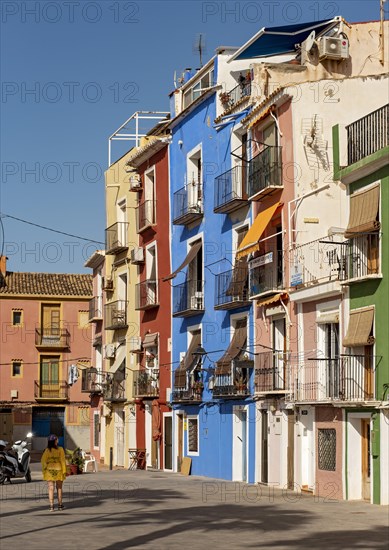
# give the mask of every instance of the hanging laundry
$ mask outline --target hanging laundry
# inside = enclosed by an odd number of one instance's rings
[[[77,367],[75,364],[73,364],[69,366],[68,371],[68,382],[69,386],[71,386],[76,382],[79,377],[79,375]]]

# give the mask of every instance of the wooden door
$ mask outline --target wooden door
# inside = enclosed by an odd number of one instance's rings
[[[261,479],[262,483],[268,483],[268,412],[263,410],[262,415],[262,437],[261,460]]]
[[[178,418],[177,426],[178,428],[178,446],[177,465],[177,471],[179,472],[181,471],[181,467],[183,456],[183,415],[179,414],[177,418]]]
[[[288,437],[287,460],[287,473],[288,479],[287,481],[289,490],[294,488],[294,434],[295,416],[294,411],[288,409]]]
[[[42,304],[42,320],[43,338],[60,338],[60,304]]]
[[[168,470],[172,470],[172,416],[164,416],[164,467]]]
[[[370,454],[370,419],[361,419],[362,443],[362,498],[365,500],[370,501],[371,487]]]

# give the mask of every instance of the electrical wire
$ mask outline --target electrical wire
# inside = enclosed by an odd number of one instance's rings
[[[7,218],[13,219],[20,222],[40,228],[49,231],[78,239],[103,245],[106,245],[103,242],[93,239],[86,238],[81,236],[72,234],[51,228],[22,219],[8,214],[2,213],[0,216],[0,221],[2,217]]]

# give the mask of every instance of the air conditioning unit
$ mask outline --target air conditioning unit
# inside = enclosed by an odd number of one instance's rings
[[[139,264],[144,263],[144,249],[141,247],[135,247],[135,248],[131,250],[130,255],[131,263],[135,264]]]
[[[107,359],[111,359],[115,357],[116,349],[116,348],[115,344],[111,343],[105,345],[105,358]]]
[[[198,310],[204,309],[203,308],[203,292],[195,292],[193,296],[191,296],[191,309]]]
[[[104,290],[109,290],[109,291],[113,290],[114,286],[113,285],[113,279],[109,278],[105,278],[104,277],[102,286]]]
[[[103,404],[102,411],[102,416],[107,417],[111,416],[112,412],[112,409],[108,406],[105,404]]]
[[[140,336],[133,336],[135,337],[131,337],[129,341],[129,351],[132,352],[137,352],[141,351],[142,347],[142,340]]]
[[[132,174],[129,179],[130,185],[130,190],[133,191],[137,191],[141,189],[141,179],[139,174]]]
[[[12,389],[10,393],[11,393],[11,397],[12,399],[14,398],[18,398],[18,390],[14,389]]]
[[[336,37],[324,36],[318,39],[319,60],[328,59],[340,60],[349,58],[349,43],[347,38],[343,37]]]

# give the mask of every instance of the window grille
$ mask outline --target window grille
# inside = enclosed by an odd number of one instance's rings
[[[318,429],[318,466],[319,470],[336,471],[336,429]]]

